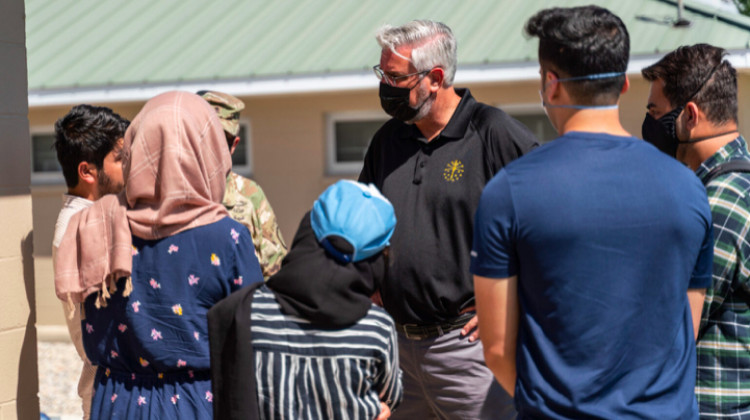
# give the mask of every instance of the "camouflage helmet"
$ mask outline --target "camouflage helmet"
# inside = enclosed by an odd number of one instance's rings
[[[233,136],[238,136],[240,128],[239,121],[240,112],[245,106],[243,101],[231,95],[221,92],[204,90],[196,93],[202,97],[214,108],[218,115],[222,124],[223,129],[229,134]]]

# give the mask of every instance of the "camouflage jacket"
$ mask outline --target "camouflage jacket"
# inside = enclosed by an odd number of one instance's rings
[[[255,182],[231,171],[227,179],[225,194],[223,204],[229,212],[231,217],[248,228],[253,239],[256,255],[260,263],[263,275],[266,280],[279,270],[283,258],[287,252],[287,247],[283,240],[275,215],[261,187]]]

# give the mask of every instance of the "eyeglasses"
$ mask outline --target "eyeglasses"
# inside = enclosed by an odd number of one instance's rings
[[[419,75],[420,79],[430,72],[432,70],[426,70],[400,76],[392,76],[388,74],[383,71],[379,64],[372,67],[376,76],[380,81],[390,85],[396,85],[400,81],[405,80],[410,77],[415,75]]]

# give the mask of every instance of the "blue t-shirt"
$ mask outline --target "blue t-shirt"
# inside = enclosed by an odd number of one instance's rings
[[[683,165],[640,139],[593,133],[571,132],[511,163],[489,182],[483,193],[475,220],[472,272],[482,277],[501,278],[517,276],[520,311],[517,356],[516,404],[521,418],[640,418],[689,419],[698,417],[694,394],[695,372],[695,351],[691,313],[686,294],[689,288],[705,288],[711,284],[712,240],[711,215],[704,188],[696,176]]]

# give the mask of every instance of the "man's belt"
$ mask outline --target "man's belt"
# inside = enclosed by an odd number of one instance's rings
[[[431,338],[439,337],[449,332],[463,327],[475,314],[474,312],[470,312],[461,315],[452,320],[437,324],[428,325],[408,324],[402,324],[396,323],[396,329],[410,340],[421,340]]]

